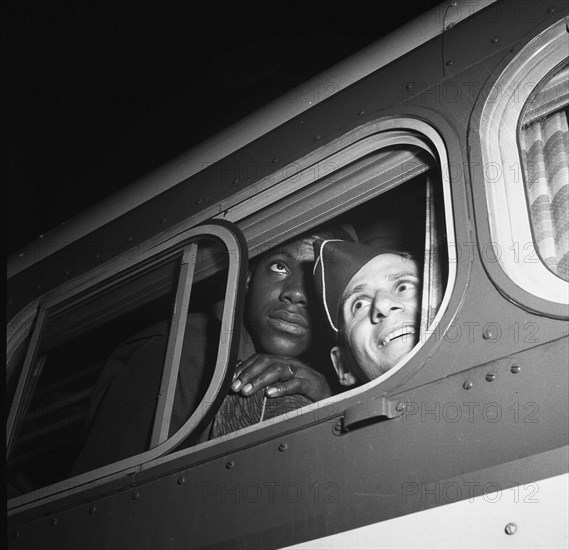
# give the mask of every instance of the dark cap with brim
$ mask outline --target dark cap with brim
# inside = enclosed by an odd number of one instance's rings
[[[334,332],[338,333],[339,312],[343,294],[350,281],[363,266],[376,256],[387,253],[402,254],[402,251],[339,240],[326,240],[316,239],[314,243],[315,261],[313,273],[315,286],[329,324]]]

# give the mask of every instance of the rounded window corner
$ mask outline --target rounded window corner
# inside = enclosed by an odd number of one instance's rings
[[[493,282],[502,293],[526,309],[562,318],[569,304],[568,281],[551,269],[552,258],[546,263],[541,242],[536,236],[542,230],[539,209],[545,210],[534,192],[532,174],[549,169],[538,146],[538,138],[524,136],[524,127],[560,109],[566,126],[569,91],[561,88],[548,90],[546,101],[532,104],[532,99],[559,67],[568,66],[569,36],[566,31],[566,18],[550,26],[528,41],[507,63],[496,76],[488,94],[481,97],[474,109],[468,140],[472,147],[470,165],[475,211],[479,213],[477,228],[480,257]],[[553,208],[567,211],[567,193],[558,193],[558,187],[568,188],[568,179],[566,173],[550,185],[545,176],[539,183],[547,190],[539,192],[548,204],[562,201]],[[561,244],[558,249],[559,260],[567,261],[567,237],[561,229],[550,241],[557,239]],[[488,222],[483,221],[487,214]]]

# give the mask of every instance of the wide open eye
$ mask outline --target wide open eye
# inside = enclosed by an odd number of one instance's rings
[[[402,294],[406,294],[413,293],[417,291],[419,285],[419,281],[415,279],[407,278],[409,279],[403,279],[398,281],[396,287],[396,292],[401,295]]]
[[[284,274],[288,273],[288,269],[286,264],[285,263],[281,261],[276,261],[278,262],[274,262],[269,265],[269,269],[275,273]]]
[[[362,309],[371,302],[369,301],[371,300],[364,298],[358,298],[352,302],[351,309],[351,311],[352,315],[353,315]]]

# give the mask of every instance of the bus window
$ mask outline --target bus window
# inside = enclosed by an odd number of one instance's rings
[[[28,384],[20,408],[21,421],[14,427],[7,465],[9,482],[19,490],[41,487],[65,478],[70,470],[81,445],[83,433],[89,412],[92,394],[108,357],[121,340],[145,327],[168,319],[168,314],[173,308],[173,289],[179,262],[170,261],[163,266],[123,282],[104,292],[100,292],[76,305],[71,305],[48,313],[28,380]],[[22,482],[24,478],[27,486],[22,487]]]
[[[569,44],[566,21],[562,19],[533,38],[505,64],[488,94],[481,95],[474,116],[470,137],[473,153],[471,168],[473,182],[484,181],[485,203],[477,206],[483,217],[487,211],[488,228],[483,224],[478,225],[483,260],[494,282],[515,301],[531,308],[550,313],[553,306],[557,316],[566,316],[569,244],[567,226],[569,177],[567,167],[568,163],[567,110],[569,102],[567,55]]]
[[[569,202],[569,136],[568,123],[569,101],[569,65],[565,65],[545,79],[528,100],[522,112],[518,133],[524,183],[529,206],[531,226],[537,251],[543,263],[554,273],[565,281],[569,281],[569,226],[568,222]]]
[[[443,181],[440,168],[435,159],[422,148],[403,145],[383,147],[345,165],[321,180],[283,198],[242,222],[250,247],[250,254],[266,253],[268,243],[288,242],[307,233],[317,234],[322,227],[338,227],[349,228],[349,232],[358,242],[412,253],[422,274],[420,333],[417,338],[417,344],[409,356],[411,358],[432,333],[432,326],[442,314],[443,297],[452,278],[447,249],[447,231],[452,233],[450,205],[443,197]],[[236,430],[267,420],[266,407],[270,406],[270,400],[256,404],[261,414],[250,414],[250,419],[244,417],[254,409],[242,403],[252,397],[242,397],[240,405],[232,395],[230,405],[225,403],[217,413],[210,437],[220,437]],[[330,359],[330,349],[334,341],[329,337],[326,352],[321,355],[318,364],[311,364],[312,368],[326,375],[333,390],[333,400],[342,399],[343,388],[339,383]],[[369,383],[375,385],[406,366],[407,360],[402,360],[392,370]],[[321,310],[318,329],[329,330]],[[258,392],[253,400],[262,400],[263,392]],[[354,391],[365,391],[366,385]],[[232,416],[228,421],[222,415]],[[315,227],[314,220],[321,222]]]
[[[19,406],[11,411],[14,422],[10,424],[7,467],[10,495],[15,496],[121,461],[123,466],[142,460],[141,454],[166,442],[175,430],[168,427],[176,420],[176,429],[188,418],[198,416],[194,423],[198,424],[204,413],[199,405],[209,388],[217,360],[228,360],[227,343],[219,340],[219,325],[232,326],[232,316],[227,315],[229,308],[235,311],[237,289],[228,292],[228,286],[242,284],[235,276],[236,251],[233,244],[218,238],[200,236],[122,272],[117,263],[117,272],[67,299],[46,299],[38,314],[37,343],[30,346],[22,369],[23,375],[16,393]],[[185,335],[192,331],[205,329],[205,318],[216,327],[205,357],[209,363],[197,365],[191,381],[186,381],[183,407],[175,398],[176,382],[181,355],[193,352],[184,347]],[[203,335],[199,332],[193,339],[200,341]]]

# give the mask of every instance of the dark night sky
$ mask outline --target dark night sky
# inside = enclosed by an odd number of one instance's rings
[[[166,162],[264,104],[272,100],[439,3],[431,0],[411,0],[388,3],[381,0],[276,1],[208,2],[68,2],[19,0],[3,2],[2,15],[4,64],[3,95],[5,142],[7,250],[8,254],[86,208]]]

